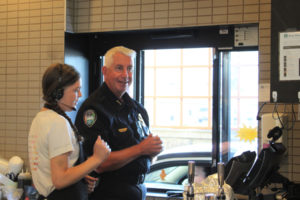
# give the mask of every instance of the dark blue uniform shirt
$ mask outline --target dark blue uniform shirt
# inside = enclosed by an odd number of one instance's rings
[[[84,138],[83,146],[86,155],[89,156],[93,154],[93,146],[98,135],[109,144],[112,151],[116,151],[124,149],[140,143],[149,133],[149,122],[147,113],[143,106],[133,99],[126,93],[122,97],[122,102],[113,94],[104,82],[100,88],[99,88],[87,98],[80,108],[77,114],[75,123],[80,133]],[[100,174],[99,188],[110,185],[114,182],[114,187],[116,187],[116,180],[118,183],[122,182],[120,188],[127,184],[134,185],[142,184],[144,176],[148,171],[150,167],[150,157],[146,156],[141,156],[123,167],[117,170]],[[102,193],[107,192],[108,188],[104,189],[95,188],[95,191],[102,190]],[[114,193],[118,193],[116,188],[114,188]],[[99,198],[104,195],[99,193]]]

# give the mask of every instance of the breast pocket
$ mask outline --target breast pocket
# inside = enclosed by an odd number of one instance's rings
[[[113,149],[119,150],[128,147],[132,145],[132,132],[131,128],[127,126],[124,124],[115,124],[117,125],[113,126],[113,129],[111,141],[112,145],[116,148]]]

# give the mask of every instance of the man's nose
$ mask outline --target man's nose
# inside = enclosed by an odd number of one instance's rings
[[[122,76],[126,76],[126,78],[129,74],[128,70],[124,69],[123,71],[122,69]]]

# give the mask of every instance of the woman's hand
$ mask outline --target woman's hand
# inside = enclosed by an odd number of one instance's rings
[[[85,180],[88,184],[88,193],[92,193],[93,192],[98,180],[99,179],[94,177],[87,175],[85,176]]]
[[[100,162],[102,162],[107,159],[107,158],[109,155],[111,151],[110,147],[109,146],[106,142],[102,140],[100,136],[99,135],[94,145],[94,149],[92,150],[94,150],[93,157],[98,158],[96,159],[100,159]]]
[[[84,162],[78,165],[71,167],[69,167],[69,160],[70,152],[67,152],[60,155],[54,157],[50,159],[52,181],[56,189],[61,189],[72,184],[77,182],[78,181],[83,178],[102,163],[107,158],[111,151],[108,145],[99,137],[98,137],[94,145],[94,154]]]

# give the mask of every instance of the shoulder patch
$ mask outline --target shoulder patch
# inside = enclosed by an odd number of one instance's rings
[[[87,110],[84,113],[83,118],[85,125],[89,127],[89,128],[93,126],[95,123],[97,119],[97,115],[95,111],[91,109]]]

